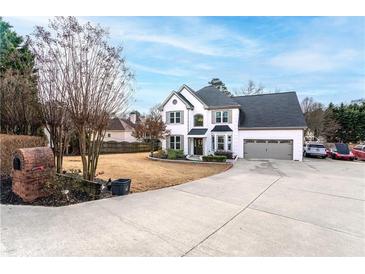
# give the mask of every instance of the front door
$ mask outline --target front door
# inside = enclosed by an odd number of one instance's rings
[[[194,138],[194,155],[203,155],[203,138]]]

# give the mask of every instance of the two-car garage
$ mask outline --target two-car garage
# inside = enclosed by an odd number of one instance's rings
[[[239,151],[239,157],[246,159],[270,159],[293,160],[302,161],[303,155],[303,129],[296,129],[260,129],[256,130],[252,129],[248,130],[239,130],[237,142],[237,151]]]
[[[243,146],[244,150],[244,159],[271,159],[292,160],[293,158],[293,140],[283,140],[269,139],[265,140],[261,139],[244,139],[243,142],[244,142]]]

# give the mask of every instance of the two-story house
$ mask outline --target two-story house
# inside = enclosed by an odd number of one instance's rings
[[[227,96],[213,86],[208,86],[196,91],[184,84],[177,92],[173,91],[160,106],[163,119],[171,133],[162,143],[162,148],[183,149],[186,155],[209,155],[218,150],[231,151],[240,158],[255,159],[283,159],[302,160],[303,134],[306,124],[295,92],[289,92],[244,96]]]

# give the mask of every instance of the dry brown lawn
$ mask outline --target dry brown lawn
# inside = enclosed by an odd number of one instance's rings
[[[183,163],[173,163],[158,161],[152,161],[147,158],[148,153],[128,153],[124,154],[114,154],[100,155],[98,166],[97,173],[103,173],[98,176],[103,179],[132,178],[131,192],[138,192],[166,187],[180,184],[219,173],[228,169],[230,165],[205,164]],[[64,158],[64,169],[82,169],[82,166],[80,156],[70,156]]]

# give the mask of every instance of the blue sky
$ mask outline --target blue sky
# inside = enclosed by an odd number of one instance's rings
[[[136,75],[135,87],[136,91],[131,108],[145,112],[154,105],[162,101],[173,90],[177,90],[182,84],[186,84],[196,90],[206,85],[211,78],[218,77],[225,83],[230,91],[246,85],[249,79],[262,84],[268,90],[297,91],[300,100],[309,95],[316,100],[327,104],[331,101],[335,103],[346,102],[365,97],[365,17],[82,17],[81,20],[88,20],[109,28],[111,43],[124,45],[124,53],[129,65]],[[48,17],[5,17],[19,34],[24,35],[31,33],[35,25],[43,25],[47,23]]]

